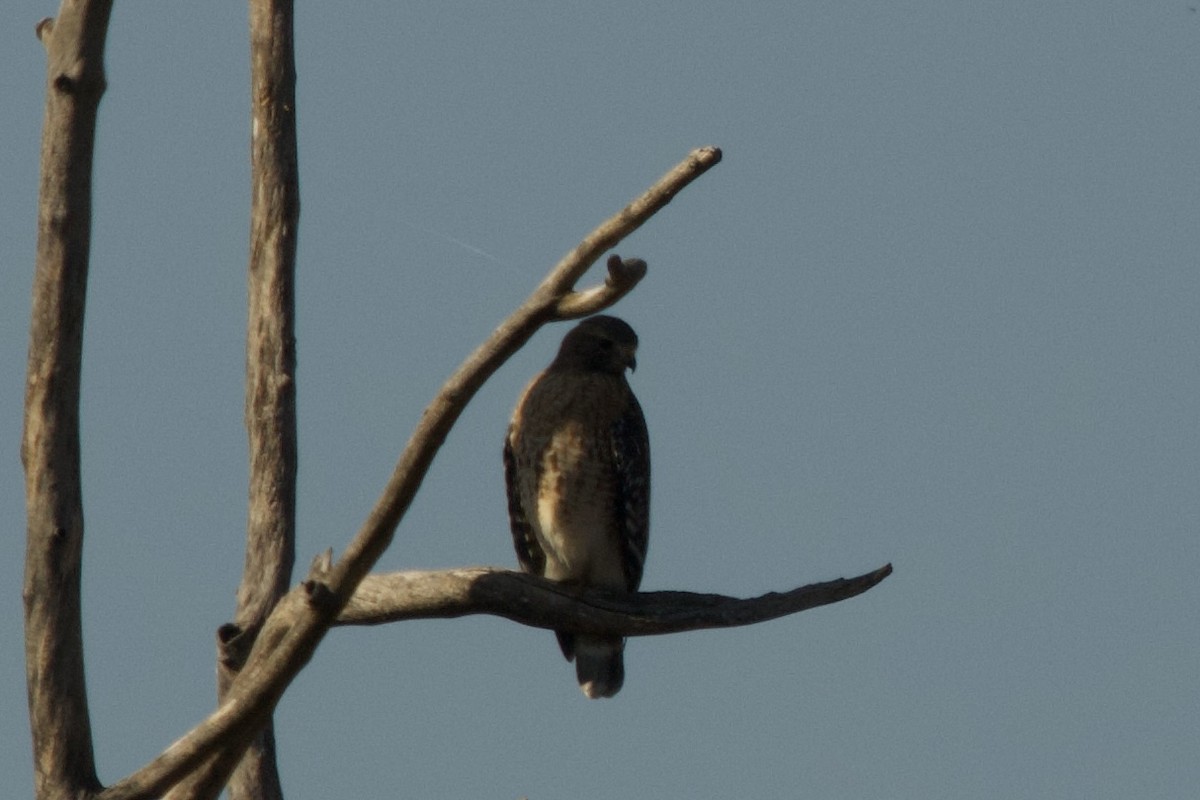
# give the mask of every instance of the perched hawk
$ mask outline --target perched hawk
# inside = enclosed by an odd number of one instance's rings
[[[505,441],[504,454],[510,522],[519,564],[525,571],[564,583],[632,592],[640,585],[648,539],[650,473],[648,432],[641,409],[626,380],[625,369],[635,369],[636,333],[623,320],[604,315],[590,317],[568,332],[553,363],[530,383],[517,404]],[[620,690],[624,679],[623,638],[556,632],[565,658],[575,660],[579,685],[588,698],[611,697]]]

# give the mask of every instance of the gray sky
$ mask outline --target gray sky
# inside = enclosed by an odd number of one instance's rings
[[[303,202],[299,258],[300,563],[347,542],[377,495],[420,411],[442,380],[580,238],[698,145],[722,146],[726,159],[617,250],[649,261],[649,277],[615,309],[643,340],[633,384],[647,413],[655,459],[652,531],[644,588],[753,594],[895,565],[895,575],[862,598],[751,628],[632,640],[625,688],[613,701],[587,702],[550,634],[488,617],[333,632],[278,709],[281,764],[288,798],[511,797],[1183,798],[1200,785],[1200,536],[1199,13],[1179,2],[920,2],[721,4],[301,4],[298,21],[299,123]],[[248,64],[243,4],[117,3],[109,36],[109,90],[101,107],[82,420],[87,527],[84,622],[99,771],[108,783],[139,767],[213,707],[213,631],[230,616],[242,561],[246,472],[241,390],[248,193]],[[31,792],[20,635],[22,484],[17,456],[32,262],[44,60],[32,26],[53,4],[20,3],[0,28],[0,266],[0,442],[0,520],[11,535],[0,569],[0,773],[14,798]],[[515,563],[507,529],[499,447],[518,391],[551,357],[565,325],[544,330],[480,392],[445,445],[381,569]]]

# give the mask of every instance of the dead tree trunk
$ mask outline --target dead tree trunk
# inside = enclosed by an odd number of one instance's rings
[[[253,186],[246,372],[246,417],[251,459],[246,562],[234,620],[218,629],[218,708],[138,771],[105,788],[97,778],[85,685],[81,627],[80,575],[83,529],[80,470],[79,401],[83,322],[89,257],[92,155],[98,104],[105,88],[103,51],[112,0],[63,0],[58,19],[37,26],[47,53],[47,94],[22,449],[28,519],[24,598],[27,680],[34,755],[35,795],[39,800],[117,800],[215,798],[226,784],[236,800],[281,799],[270,720],[278,700],[331,627],[489,612],[529,625],[568,631],[639,635],[750,624],[858,595],[889,575],[890,565],[862,576],[745,600],[672,591],[622,596],[575,591],[511,571],[482,569],[368,576],[419,489],[434,456],[469,401],[488,378],[545,323],[601,312],[633,289],[647,271],[645,261],[610,256],[605,283],[582,291],[575,288],[589,267],[722,158],[718,148],[697,149],[641,195],[583,239],[445,383],[424,413],[376,504],[337,562],[329,555],[315,559],[306,580],[288,591],[294,558],[297,450],[293,279],[299,206],[291,0],[251,0]]]

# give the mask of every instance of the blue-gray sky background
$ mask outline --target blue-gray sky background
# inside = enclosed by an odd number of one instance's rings
[[[297,25],[299,139],[303,200],[299,255],[300,566],[356,531],[435,387],[579,239],[698,145],[722,146],[726,159],[617,249],[650,262],[649,277],[615,309],[643,340],[634,383],[651,426],[655,484],[646,588],[753,594],[895,565],[895,575],[861,598],[755,627],[631,641],[625,689],[612,702],[585,701],[549,633],[486,617],[333,632],[278,708],[280,758],[287,797],[603,798],[607,797],[1184,798],[1200,784],[1200,360],[1200,13],[1179,2],[819,2],[758,4],[300,3]],[[230,616],[242,561],[246,466],[242,389],[248,190],[248,71],[244,4],[125,3],[115,7],[108,45],[109,90],[101,106],[82,416],[87,527],[84,622],[99,771],[108,783],[140,766],[212,709],[214,629]],[[31,794],[21,645],[22,482],[18,454],[45,62],[32,25],[53,3],[9,4],[0,31],[0,375],[0,514],[10,548],[0,567],[0,770],[8,795]],[[503,430],[520,387],[550,359],[565,326],[546,328],[481,391],[451,436],[380,567],[384,570],[513,563],[499,458]]]

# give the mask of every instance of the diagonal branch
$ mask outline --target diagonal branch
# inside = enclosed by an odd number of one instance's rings
[[[560,303],[576,313],[594,313],[614,303],[637,283],[639,268],[619,266],[611,287],[575,304],[563,301],[574,292],[574,284],[604,252],[640,226],[681,190],[721,160],[719,149],[702,147],[691,154],[614,217],[603,223],[567,254],[527,299],[448,379],[426,410],[406,446],[382,494],[340,561],[284,596],[267,619],[244,666],[220,707],[146,766],[109,788],[100,797],[109,800],[157,797],[198,766],[212,779],[222,768],[213,753],[240,755],[256,732],[265,725],[284,690],[309,659],[342,608],[391,541],[396,527],[418,490],[435,455],[468,402],[488,378],[545,323],[562,318]],[[206,781],[193,797],[214,797],[216,781]]]
[[[713,594],[682,592],[646,592],[624,595],[594,590],[578,590],[528,574],[494,568],[470,568],[434,571],[409,571],[367,576],[337,619],[337,625],[374,625],[414,619],[450,618],[482,613],[499,616],[533,627],[596,634],[638,636],[750,625],[848,599],[871,589],[893,572],[890,563],[869,573],[745,599]]]
[[[612,304],[629,292],[645,272],[644,266],[615,270],[620,277],[614,280],[610,258],[610,289],[589,296],[586,303],[574,298],[574,284],[598,258],[667,204],[678,192],[721,160],[721,150],[710,147],[697,149],[629,205],[591,232],[577,247],[561,259],[530,297],[450,376],[424,414],[407,445],[383,493],[341,560],[329,571],[329,587],[344,604],[390,542],[396,526],[413,499],[438,449],[468,402],[487,379],[546,322],[566,318],[560,309],[568,309],[572,315],[594,313]]]

